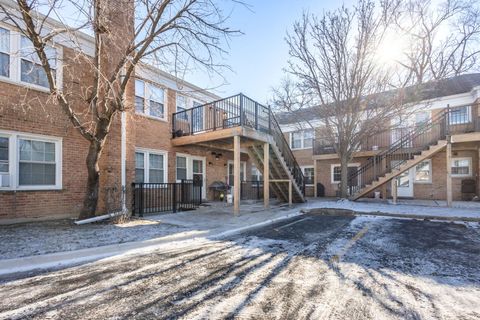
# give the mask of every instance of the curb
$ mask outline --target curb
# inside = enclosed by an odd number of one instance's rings
[[[172,235],[154,239],[116,244],[70,251],[59,252],[35,256],[30,256],[12,259],[0,260],[0,276],[6,276],[40,270],[61,268],[111,257],[127,254],[132,255],[145,253],[149,251],[161,248],[164,244],[178,242],[200,238],[205,238],[211,240],[217,240],[249,230],[272,224],[277,222],[305,214],[303,210],[298,210],[301,212],[290,213],[279,217],[254,224],[218,233],[208,232],[189,232],[180,236]]]
[[[308,208],[306,212],[308,213],[315,214],[333,216],[333,215],[342,216],[377,216],[381,217],[402,218],[425,220],[447,221],[450,222],[480,222],[480,218],[472,217],[441,216],[433,215],[412,214],[392,213],[388,213],[377,211],[367,212],[357,211],[349,209],[337,208]]]

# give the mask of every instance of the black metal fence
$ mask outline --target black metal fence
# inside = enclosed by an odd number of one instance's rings
[[[183,180],[179,183],[133,183],[132,187],[134,194],[133,198],[132,211],[133,215],[143,216],[146,213],[174,212],[197,209],[202,202],[202,183],[191,180]]]
[[[241,200],[259,200],[263,199],[264,192],[263,191],[263,181],[242,181],[241,184],[240,192],[240,196]]]

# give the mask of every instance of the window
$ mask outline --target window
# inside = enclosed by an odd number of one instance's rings
[[[46,185],[56,185],[55,180],[56,176],[55,171],[55,144],[52,142],[46,142],[34,140],[19,139],[19,186]]]
[[[135,182],[140,183],[164,183],[167,181],[166,168],[166,153],[162,151],[146,151],[140,150],[135,152]]]
[[[469,106],[461,106],[459,107],[455,107],[450,109],[449,118],[449,123],[450,125],[463,124],[470,123],[471,119],[471,107]]]
[[[341,181],[341,165],[339,164],[332,164],[331,167],[331,183],[335,184],[336,183],[340,183]],[[348,171],[347,176],[349,176],[355,173],[360,165],[359,163],[355,163],[351,164],[348,164]],[[358,181],[354,181],[353,184],[356,185]]]
[[[314,168],[312,167],[305,167],[304,169],[303,167],[303,172],[305,179],[305,184],[308,185],[314,185]]]
[[[254,165],[252,165],[252,175],[251,177],[252,181],[263,181],[263,177],[262,174],[258,168]]]
[[[35,190],[60,189],[62,180],[61,151],[61,139],[57,138],[26,134],[15,132],[0,132],[0,187],[16,190]]]
[[[165,93],[164,89],[137,79],[135,82],[135,109],[136,113],[141,113],[157,118],[164,119],[166,118],[165,109]]]
[[[187,158],[182,156],[177,156],[176,159],[176,180],[183,180],[187,179]]]
[[[294,149],[312,148],[313,144],[314,135],[314,131],[311,129],[307,129],[309,130],[304,130],[293,132],[291,134],[291,148]]]
[[[138,183],[144,183],[145,181],[145,156],[143,152],[136,152],[135,155],[136,162],[135,171],[135,182]]]
[[[11,76],[10,75],[10,31],[3,28],[0,28],[0,76],[7,77]]]
[[[423,161],[417,165],[416,164],[415,171],[415,182],[426,183],[432,183],[431,160],[425,160],[427,161]]]
[[[176,98],[176,112],[182,112],[182,113],[179,114],[179,119],[188,120],[188,116],[187,112],[183,112],[181,111],[185,111],[187,108],[187,99],[186,97],[181,95],[177,95]]]
[[[24,82],[37,85],[48,88],[49,86],[46,74],[31,41],[27,38],[23,36],[21,38],[21,81]],[[56,71],[56,49],[52,47],[48,46],[45,49],[45,51],[51,67],[55,77]]]
[[[8,173],[9,171],[9,138],[7,137],[0,137],[0,173]]]
[[[421,126],[427,123],[430,119],[430,112],[426,111],[422,111],[415,114],[415,122],[416,126]]]
[[[228,165],[227,170],[228,180],[227,182],[230,186],[234,186],[234,161],[229,160],[227,164]],[[240,167],[240,180],[242,181],[246,181],[246,162],[242,161],[241,160]]]
[[[453,160],[452,158],[452,163],[451,172],[452,176],[462,177],[471,176],[472,172],[471,171],[472,163],[472,159],[470,158],[454,158]]]

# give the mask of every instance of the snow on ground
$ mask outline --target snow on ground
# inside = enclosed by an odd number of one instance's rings
[[[436,216],[441,217],[464,218],[480,218],[480,202],[454,202],[453,207],[451,208],[446,207],[443,202],[426,201],[416,200],[410,201],[404,200],[395,205],[390,202],[359,201],[339,200],[321,200],[311,199],[306,205],[307,208],[325,208],[346,209],[361,212],[369,212],[374,213],[378,212],[390,214],[415,215]]]
[[[222,319],[226,318],[257,319],[480,319],[480,238],[475,230],[459,224],[372,217],[340,217],[308,215],[221,241],[195,240],[182,247],[176,244],[167,251],[159,251],[134,257],[126,256],[24,278],[7,280],[0,284],[0,318],[57,319],[172,319]]]

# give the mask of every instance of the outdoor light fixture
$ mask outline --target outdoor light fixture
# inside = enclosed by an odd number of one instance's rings
[[[215,156],[215,160],[216,160],[218,161],[222,155],[221,153],[211,152],[212,155]]]

